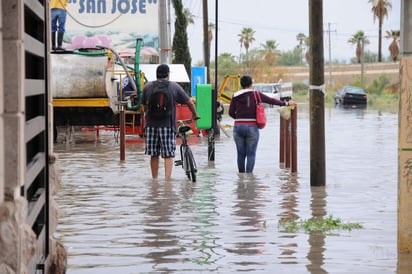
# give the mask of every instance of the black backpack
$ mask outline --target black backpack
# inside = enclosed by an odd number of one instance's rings
[[[172,96],[168,91],[169,81],[160,80],[153,82],[153,90],[149,98],[148,103],[148,111],[151,118],[155,120],[162,120],[170,117],[172,112],[173,102]]]

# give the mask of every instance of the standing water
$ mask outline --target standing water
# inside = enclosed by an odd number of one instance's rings
[[[254,175],[237,174],[234,139],[223,134],[216,139],[215,162],[207,162],[207,137],[190,137],[190,143],[198,164],[197,183],[190,182],[179,166],[174,168],[171,182],[151,179],[148,156],[144,156],[144,142],[142,138],[127,137],[125,162],[120,161],[119,145],[113,132],[101,132],[98,140],[90,133],[76,133],[73,144],[56,144],[55,149],[62,180],[62,189],[56,198],[60,209],[60,218],[56,234],[68,250],[68,273],[84,274],[125,273],[197,273],[201,272],[234,273],[242,272],[265,273],[412,273],[412,257],[397,254],[397,149],[398,115],[369,109],[325,109],[326,168],[326,187],[310,187],[309,111],[300,105],[298,116],[298,172],[293,174],[279,166],[279,116],[275,108],[267,108],[268,124],[261,132]],[[289,232],[278,226],[281,221],[304,220],[330,216],[345,223],[359,223],[363,228],[351,230],[334,230],[322,233],[301,231]],[[223,124],[233,124],[229,117],[224,117]],[[226,132],[231,136],[232,132],[229,127]]]

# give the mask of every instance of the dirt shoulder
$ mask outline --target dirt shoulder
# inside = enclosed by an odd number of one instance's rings
[[[361,74],[361,64],[335,65],[330,66],[326,65],[324,68],[325,83],[329,83],[330,77],[335,85],[342,85],[350,83],[359,78]],[[364,64],[364,73],[367,82],[372,81],[382,75],[387,75],[394,83],[399,81],[400,71],[400,62],[391,62],[389,63],[382,63]],[[309,67],[305,67],[278,67],[279,78],[284,81],[299,82],[309,82]]]

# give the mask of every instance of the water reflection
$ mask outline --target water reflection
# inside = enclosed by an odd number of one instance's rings
[[[229,252],[241,255],[252,255],[261,254],[264,243],[263,241],[257,241],[260,239],[250,236],[262,230],[263,221],[261,213],[261,209],[264,205],[265,201],[262,197],[261,192],[267,189],[253,174],[238,174],[239,177],[237,183],[236,194],[237,198],[233,208],[233,213],[236,217],[238,226],[233,231],[236,235],[236,242],[233,243],[233,247],[225,249]],[[240,262],[241,266],[254,265],[258,263],[252,259]]]
[[[199,166],[198,181],[192,184],[178,167],[173,170],[173,178],[170,183],[150,180],[149,157],[144,156],[144,143],[138,139],[126,143],[126,161],[119,161],[119,145],[112,133],[102,132],[98,140],[93,133],[77,134],[72,143],[58,143],[55,148],[62,177],[62,189],[57,198],[61,215],[56,234],[64,243],[69,253],[69,274],[142,273],[197,273],[201,272],[234,273],[246,271],[256,273],[324,273],[336,271],[362,273],[412,273],[411,258],[397,253],[396,245],[397,165],[397,114],[369,110],[328,108],[326,119],[326,146],[327,178],[326,187],[310,188],[309,141],[309,111],[301,108],[298,117],[298,174],[290,174],[289,170],[279,168],[277,140],[279,121],[276,109],[267,109],[268,125],[261,133],[261,140],[258,150],[255,176],[239,176],[236,171],[234,139],[223,136],[216,139],[216,162],[207,162],[207,139],[199,138],[191,145]],[[324,217],[330,214],[349,222],[360,222],[364,229],[330,235],[299,232],[289,233],[278,229],[278,222]],[[234,122],[224,118],[223,124]]]
[[[213,264],[217,262],[221,256],[216,250],[220,249],[218,227],[216,219],[216,200],[214,187],[212,182],[206,179],[202,185],[193,184],[189,182],[183,184],[184,196],[188,193],[188,189],[193,190],[193,196],[185,196],[186,199],[187,211],[193,213],[192,221],[194,225],[190,228],[192,247],[196,254],[193,258],[193,263],[197,265],[200,269],[207,269],[209,265],[213,270],[214,268]],[[202,173],[201,177],[205,177]]]
[[[143,242],[141,246],[144,249],[139,252],[144,253],[146,258],[150,259],[149,262],[153,264],[153,268],[157,269],[159,265],[179,262],[178,256],[184,249],[178,243],[179,241],[173,229],[171,229],[173,223],[172,216],[176,209],[177,197],[173,190],[172,184],[169,181],[162,184],[155,180],[150,184],[150,191],[147,196],[144,209],[145,215],[143,233],[144,233]]]
[[[280,179],[282,183],[279,192],[279,196],[283,198],[279,207],[283,210],[278,214],[280,218],[279,222],[292,222],[299,219],[298,200],[298,183],[296,175],[290,175],[287,173],[281,173]],[[297,253],[298,245],[296,241],[297,236],[296,233],[287,233],[281,237],[287,242],[280,244],[281,253],[279,258],[283,264],[297,263],[297,258],[295,254]]]
[[[309,245],[309,251],[307,257],[310,263],[306,266],[308,271],[313,274],[317,274],[328,273],[322,266],[324,265],[325,237],[325,232],[318,232],[310,232],[308,241]],[[311,187],[311,200],[310,204],[311,212],[312,219],[321,219],[325,218],[327,213],[326,208],[327,208],[326,199],[326,193],[324,185],[319,187]]]

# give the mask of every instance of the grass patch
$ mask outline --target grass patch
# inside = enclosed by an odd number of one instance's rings
[[[398,94],[386,94],[368,94],[368,102],[367,107],[369,108],[383,111],[387,111],[391,113],[397,113],[399,106],[399,98]],[[300,91],[293,94],[293,98],[298,104],[301,103],[309,104],[309,97],[307,92]],[[325,107],[335,107],[335,103],[334,99],[335,93],[329,91],[324,99]]]
[[[292,221],[280,221],[278,227],[286,232],[294,232],[303,231],[307,233],[316,232],[327,232],[335,230],[346,230],[350,231],[354,229],[360,229],[364,227],[358,223],[345,223],[339,218],[335,218],[330,214],[327,218],[317,219],[301,220],[303,219]]]

